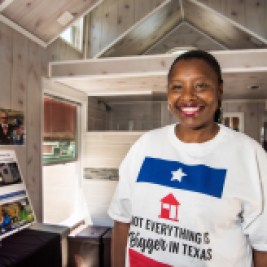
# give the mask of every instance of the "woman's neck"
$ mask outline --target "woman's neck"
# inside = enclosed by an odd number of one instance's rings
[[[182,126],[184,125],[178,124],[177,123],[176,128],[175,130],[177,138],[186,143],[202,143],[208,141],[212,139],[216,136],[219,131],[219,126],[215,123],[212,124],[206,127],[196,128],[198,129],[194,129],[187,127]]]

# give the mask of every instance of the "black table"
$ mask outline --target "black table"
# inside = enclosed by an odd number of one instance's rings
[[[60,234],[42,231],[31,229],[25,229],[16,233],[11,236],[4,238],[1,243],[0,252],[0,267],[62,267],[61,246],[61,239]]]

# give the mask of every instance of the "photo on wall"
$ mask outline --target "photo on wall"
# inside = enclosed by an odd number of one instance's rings
[[[9,109],[6,109],[0,108],[0,145],[23,145],[25,141],[25,133],[24,120],[24,116],[23,112]]]
[[[26,186],[23,179],[18,162],[15,151],[11,150],[0,150],[0,240],[19,231],[20,230],[30,226],[31,224],[35,222],[35,218],[31,203],[29,197],[27,193]]]

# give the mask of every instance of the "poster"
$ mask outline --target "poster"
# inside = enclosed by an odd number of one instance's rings
[[[22,229],[31,225],[35,220],[34,214],[29,198],[27,194],[26,187],[23,180],[16,156],[15,151],[11,150],[0,150],[0,240],[7,236],[12,234]]]
[[[0,108],[0,145],[23,145],[25,141],[25,133],[24,120],[24,116],[22,112],[9,109],[6,109]]]

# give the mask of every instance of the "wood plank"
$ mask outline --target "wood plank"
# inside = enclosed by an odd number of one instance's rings
[[[27,103],[26,94],[27,90],[28,72],[28,51],[29,45],[28,47],[29,42],[27,38],[16,32],[14,32],[13,41],[14,45],[13,46],[13,61],[12,84],[11,92],[12,98],[12,105],[11,103],[12,108],[16,110],[23,111],[25,116],[26,107]]]
[[[198,0],[198,2],[200,2],[204,4],[221,13],[223,13],[224,7],[226,1],[224,0]]]
[[[0,24],[0,65],[2,66],[0,74],[0,81],[1,79],[0,88],[1,95],[0,100],[0,108],[10,108],[11,106],[11,76],[13,64],[13,31],[9,30],[11,29],[5,25],[1,23]]]
[[[266,14],[267,8],[267,2],[264,0],[246,0],[244,4],[245,6],[245,12],[244,25],[251,30],[255,32],[261,36],[267,39],[267,12]]]
[[[154,6],[152,6],[152,1],[135,0],[134,6],[135,22],[136,22],[140,20],[146,15],[153,10]]]
[[[103,57],[110,57],[132,55],[139,55],[145,52],[147,49],[161,38],[177,25],[182,19],[179,1],[172,1],[159,9],[158,9],[149,16],[142,21],[138,23],[136,27],[130,31],[127,35],[115,44],[101,55]]]
[[[168,69],[170,65],[176,57],[176,55],[164,54],[166,55],[161,55],[151,56],[147,55],[141,56],[106,58],[89,60],[57,62],[52,62],[49,64],[50,74],[50,78],[59,80],[72,78],[76,80],[86,78],[100,78],[102,79],[116,77],[135,77],[137,76],[142,77],[154,75],[166,75]],[[223,70],[230,69],[237,72],[256,69],[266,69],[267,55],[267,49],[254,49],[256,50],[214,51],[212,53],[219,61]],[[238,58],[238,60],[233,60],[233,58]]]
[[[42,221],[42,187],[41,172],[42,168],[41,157],[41,121],[42,121],[41,117],[42,97],[41,82],[41,78],[40,80],[42,69],[41,60],[43,52],[41,47],[35,44],[36,43],[29,42],[29,53],[28,70],[27,105],[27,123],[26,127],[27,131],[27,151],[26,155],[27,163],[27,184],[29,191],[34,207],[38,221]]]
[[[101,50],[101,38],[102,21],[101,19],[103,15],[103,4],[100,4],[95,10],[89,14],[90,18],[89,35],[88,57],[91,58]]]
[[[232,1],[226,0],[228,1],[224,1],[223,8],[223,14],[242,25],[246,26],[245,23],[245,5],[243,0],[241,2],[240,0],[236,1]]]
[[[126,154],[130,147],[143,133],[141,132],[130,132],[126,133],[118,132],[89,132],[84,135],[84,167],[94,167],[99,168],[103,167],[118,168],[122,160]]]
[[[133,0],[118,0],[118,18],[116,28],[117,26],[118,32],[119,33],[121,33],[125,31],[134,24],[136,20],[135,17],[136,14],[134,10],[135,6],[135,1]],[[148,2],[150,1],[146,1],[144,2]]]
[[[118,22],[118,1],[110,0],[105,0],[105,5],[103,5],[103,13],[101,35],[101,49],[106,46],[110,41],[111,40],[115,39],[118,35],[117,20]]]

